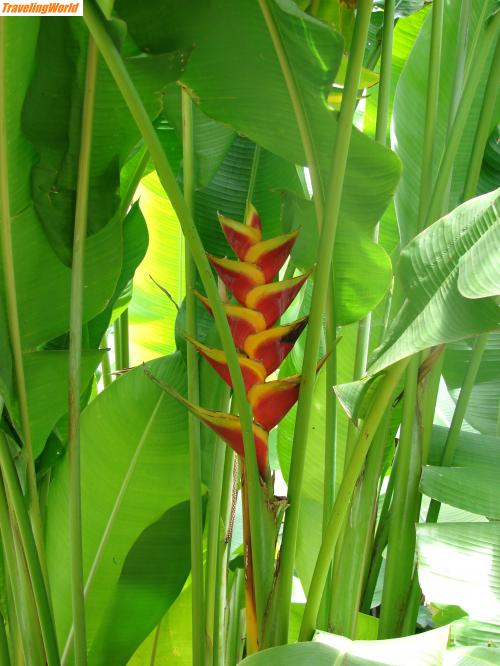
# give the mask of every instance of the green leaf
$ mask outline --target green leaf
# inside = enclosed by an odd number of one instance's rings
[[[402,666],[441,666],[444,652],[448,641],[449,627],[444,627],[417,635],[394,639],[375,641],[352,641],[344,637],[320,631],[317,632],[313,640],[321,642],[334,648],[338,657],[343,657],[342,664],[349,666]]]
[[[500,649],[496,649],[480,647],[466,647],[464,648],[459,648],[448,651],[446,654],[444,662],[444,666],[479,666],[487,664],[494,666],[500,662]]]
[[[475,513],[500,520],[500,494],[498,490],[498,472],[500,468],[470,467],[442,467],[424,466],[420,486],[423,493],[441,502]]]
[[[403,173],[395,198],[396,208],[403,247],[416,235],[419,206],[421,172],[421,153],[425,124],[425,112],[431,27],[431,14],[429,12],[399,79],[393,108],[392,127],[392,143],[403,164]],[[448,116],[453,92],[459,19],[462,2],[454,1],[446,5],[444,15],[442,53],[439,86],[437,125],[434,139],[432,171],[435,176],[446,142]],[[471,152],[475,138],[475,131],[482,103],[483,95],[489,68],[485,67],[480,84],[474,99],[457,155],[451,180],[450,199],[447,210],[451,210],[460,203]],[[494,10],[495,0],[472,0],[469,22],[469,36],[465,48],[470,57],[476,27]]]
[[[458,287],[461,294],[467,298],[474,299],[500,295],[500,252],[494,253],[491,248],[500,248],[500,224],[494,224],[484,233],[469,253],[465,255],[459,263]],[[491,212],[497,222],[500,217],[500,211],[498,207]]]
[[[392,266],[389,256],[381,246],[373,242],[373,229],[366,225],[348,224],[344,222],[339,225],[336,238],[334,254],[334,266],[336,317],[337,325],[345,325],[359,320],[369,312],[381,301],[389,286],[392,275]],[[301,228],[301,232],[292,250],[292,258],[297,267],[304,271],[310,269],[314,264],[318,255],[319,236],[312,202],[287,193],[284,198],[283,215],[287,229]]]
[[[428,600],[440,603],[460,605],[473,619],[498,623],[500,619],[500,523],[463,523],[428,525],[417,525],[417,541],[419,581],[423,592]]]
[[[86,600],[88,640],[91,645],[107,612],[128,553],[143,531],[172,507],[188,498],[188,467],[187,422],[185,409],[146,377],[143,368],[139,367],[122,376],[103,392],[83,411],[81,421],[82,501],[84,544],[84,579],[87,584],[91,580]],[[59,643],[64,647],[71,624],[70,563],[68,524],[68,461],[67,457],[56,467],[50,489],[47,519],[47,557]],[[185,389],[185,366],[179,353],[147,364],[152,373],[182,393]]]
[[[465,420],[474,428],[484,434],[493,435],[497,434],[498,407],[498,397],[500,393],[500,378],[498,370],[500,366],[500,333],[494,332],[488,336],[485,350],[482,357],[478,373],[467,407]],[[452,399],[456,402],[470,359],[473,340],[467,340],[448,345],[446,349],[443,375]]]
[[[23,363],[27,389],[28,407],[33,454],[35,459],[40,454],[52,429],[63,415],[68,412],[68,351],[37,351],[23,354]],[[102,351],[83,350],[82,354],[81,375],[81,393],[86,389],[93,374],[102,357]],[[19,407],[15,401],[11,415],[20,424]]]
[[[218,0],[205,9],[194,3],[199,11],[183,12],[174,28],[187,42],[196,44],[182,79],[204,113],[218,121],[227,124],[268,150],[294,164],[306,164],[303,148],[287,88],[264,20],[257,3],[235,3],[230,0]],[[339,65],[342,53],[342,38],[326,25],[301,12],[291,0],[281,0],[270,5],[285,45],[288,59],[294,69],[302,105],[313,133],[314,146],[323,176],[329,171],[338,115],[327,107],[325,99]],[[353,129],[342,203],[341,217],[364,224],[378,221],[389,202],[399,177],[399,165],[395,155]],[[173,3],[155,0],[140,8],[130,0],[118,0],[116,11],[126,20],[131,33],[142,48],[166,49],[172,42],[174,26],[170,18],[163,24],[146,20],[146,13],[159,11],[158,16],[168,15]],[[237,58],[227,54],[238,54]]]
[[[450,640],[450,644],[454,646],[467,646],[476,645],[500,648],[500,625],[476,621],[467,617],[455,621],[450,625],[451,635]]]
[[[157,521],[145,529],[134,544],[127,555],[112,599],[92,647],[89,657],[90,664],[105,664],[109,666],[120,666],[126,663],[140,644],[159,622],[180,593],[189,573],[190,561],[189,502],[184,502],[171,508]]]
[[[88,32],[83,22],[64,17],[57,21],[41,20],[38,40],[36,73],[26,97],[23,112],[23,129],[38,152],[39,159],[32,172],[35,207],[51,245],[63,262],[70,266],[71,258],[81,122]],[[99,57],[96,84],[96,96],[94,106],[88,216],[88,234],[92,235],[111,220],[119,205],[118,197],[120,170],[139,140],[140,134],[116,85],[103,59]],[[151,118],[157,118],[162,108],[162,93],[166,84],[178,78],[185,61],[185,53],[178,51],[170,55],[129,57],[124,60]]]
[[[500,467],[500,437],[487,436],[462,430],[459,437],[458,444],[453,460],[453,465],[464,467],[472,466],[487,469],[494,469]],[[432,465],[438,465],[441,459],[448,432],[448,428],[442,426],[434,425],[432,431],[431,443],[428,462]]]
[[[374,372],[416,352],[445,342],[449,342],[497,328],[500,323],[500,309],[493,299],[489,298],[471,300],[463,297],[458,288],[458,279],[461,260],[471,252],[482,235],[495,226],[500,226],[500,219],[497,214],[500,193],[500,189],[468,201],[457,208],[417,236],[402,252],[396,274],[403,288],[406,299],[388,332],[386,340],[375,352],[375,360],[370,370]],[[500,262],[500,254],[497,249],[489,247],[491,256]]]

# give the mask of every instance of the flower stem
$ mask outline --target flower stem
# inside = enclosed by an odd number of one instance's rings
[[[204,619],[203,556],[203,531],[201,469],[200,422],[191,412],[188,416],[190,471],[190,527],[192,595],[192,654],[193,666],[201,666],[204,662]],[[183,175],[184,198],[191,215],[194,207],[194,134],[192,100],[183,89],[182,94]],[[185,258],[186,306],[186,332],[193,338],[197,338],[196,304],[193,292],[196,281],[196,268],[190,252],[186,250]],[[199,405],[200,394],[198,356],[193,346],[188,344],[186,349],[188,398],[192,404]]]

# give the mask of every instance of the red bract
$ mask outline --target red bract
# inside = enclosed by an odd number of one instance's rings
[[[240,303],[227,303],[224,307],[235,345],[240,351],[238,359],[254,420],[254,435],[259,471],[264,477],[268,466],[267,433],[283,418],[298,399],[301,375],[275,381],[266,381],[269,376],[276,371],[290,351],[307,324],[307,317],[285,325],[273,326],[289,306],[309,277],[310,272],[284,281],[271,281],[287,260],[298,234],[298,230],[263,241],[260,218],[252,206],[243,224],[219,214],[219,221],[228,242],[239,259],[235,260],[207,255],[225,286]],[[244,455],[241,425],[238,417],[189,405],[189,409],[240,455]],[[222,350],[210,348],[189,337],[189,341],[231,387],[231,379],[225,355]],[[211,305],[205,296],[194,293],[211,313]]]

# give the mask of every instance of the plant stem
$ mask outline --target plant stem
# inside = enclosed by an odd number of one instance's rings
[[[21,332],[18,312],[13,243],[10,202],[7,128],[6,53],[6,17],[0,17],[0,226],[1,268],[3,272],[7,319],[14,369],[17,395],[21,420],[23,444],[23,455],[27,468],[27,496],[28,508],[34,536],[45,579],[46,571],[44,550],[43,531],[38,500],[36,474],[33,457],[26,385],[24,370]]]
[[[401,433],[398,449],[398,464],[390,517],[388,546],[379,631],[379,638],[387,638],[400,635],[405,605],[413,570],[416,534],[414,525],[415,521],[415,497],[418,492],[421,464],[420,438],[416,416],[418,377],[420,355],[416,354],[411,358],[406,375]]]
[[[461,429],[469,401],[479,369],[488,338],[489,333],[483,333],[475,339],[468,368],[461,388],[446,440],[441,459],[441,466],[450,466],[453,462],[454,457],[459,441]],[[439,501],[432,499],[428,509],[427,522],[436,522],[438,517],[441,504]]]
[[[251,168],[245,209],[245,218],[252,203],[254,192],[257,175],[260,161],[261,149],[260,145],[255,144],[254,151]]]
[[[474,54],[474,65],[469,70],[453,124],[452,124],[445,150],[438,169],[436,181],[430,202],[426,218],[427,225],[433,222],[439,215],[442,210],[443,202],[446,194],[448,182],[467,121],[472,103],[482,76],[483,71],[500,29],[500,12],[496,12],[491,18],[483,31],[481,39]]]
[[[72,266],[69,341],[69,421],[68,444],[69,466],[69,509],[71,560],[71,583],[74,630],[74,653],[76,666],[86,666],[87,656],[83,578],[82,530],[81,505],[80,468],[80,384],[82,343],[84,271],[85,245],[87,230],[89,184],[92,144],[92,136],[98,53],[94,40],[90,37],[88,42],[85,93],[83,104],[74,229]]]
[[[213,274],[195,225],[159,139],[141,99],[129,75],[122,58],[107,30],[104,18],[94,0],[87,0],[84,9],[84,18],[118,86],[141,133],[155,165],[159,177],[176,213],[209,300],[229,368],[233,389],[241,423],[248,480],[251,527],[254,545],[254,566],[258,584],[256,588],[258,607],[263,612],[266,601],[266,591],[272,583],[272,568],[269,572],[269,552],[272,552],[273,544],[265,524],[265,507],[262,497],[252,427],[252,417],[246,394],[235,346]]]
[[[280,559],[280,568],[276,591],[276,607],[280,610],[276,619],[276,638],[278,643],[286,643],[287,639],[291,599],[291,592],[300,508],[300,503],[307,439],[317,360],[322,324],[322,315],[328,290],[331,283],[331,267],[348,151],[357,99],[359,80],[372,6],[371,0],[361,0],[358,4],[358,9],[338,124],[327,192],[327,196],[319,247],[319,255],[312,297],[310,317],[304,356],[303,369],[294,436],[288,488],[289,507],[286,513]],[[269,13],[265,1],[260,0],[261,8]]]
[[[121,313],[120,318],[120,339],[121,361],[122,368],[126,369],[130,366],[129,343],[129,325],[128,308]]]
[[[101,342],[101,348],[104,348],[101,366],[103,385],[106,389],[111,383],[111,368],[110,363],[109,354],[107,350],[107,337],[105,333]]]
[[[33,592],[43,641],[47,659],[47,666],[59,666],[60,663],[56,636],[48,594],[33,534],[16,470],[13,462],[5,435],[0,431],[0,468],[8,498],[8,503],[15,517]]]
[[[422,149],[421,170],[420,191],[418,217],[417,234],[426,226],[426,219],[433,183],[433,158],[438,112],[440,77],[444,6],[444,0],[435,0],[432,7],[431,39],[429,56],[424,133]]]
[[[299,636],[299,641],[310,640],[314,629],[326,577],[343,524],[348,511],[352,495],[365,461],[369,448],[408,361],[403,359],[389,368],[379,386],[378,392],[366,417],[362,427],[348,467],[345,472],[318,555],[310,586]],[[356,28],[355,28],[353,42],[356,40]]]
[[[114,322],[113,327],[114,348],[115,366],[115,372],[119,371],[123,367],[122,360],[121,344],[122,340],[121,335],[121,320],[119,316]]]
[[[475,196],[483,159],[485,147],[490,133],[494,114],[496,101],[500,84],[500,39],[498,39],[487,82],[483,102],[474,140],[467,176],[462,199],[465,201]]]
[[[205,661],[208,666],[214,663],[214,655],[216,623],[217,571],[220,536],[220,521],[222,492],[226,452],[227,446],[220,440],[215,441],[215,451],[210,488],[210,497],[208,513],[206,569],[205,594],[205,634],[206,640]]]
[[[6,582],[10,583],[12,595],[12,606],[9,610],[10,632],[12,637],[14,624],[17,620],[25,662],[30,664],[30,654],[41,662],[44,658],[43,645],[39,651],[37,646],[39,635],[39,625],[35,610],[34,614],[29,613],[29,607],[33,602],[29,579],[23,583],[20,579],[21,558],[17,558],[16,550],[14,542],[14,532],[11,520],[3,479],[0,474],[0,531],[6,578]],[[26,590],[27,594],[22,593]]]
[[[204,662],[204,620],[203,557],[203,533],[200,424],[197,418],[189,412],[188,416],[190,471],[190,517],[192,600],[192,652],[193,666],[201,666]],[[194,137],[192,100],[183,89],[182,95],[183,173],[184,196],[189,211],[193,215],[194,201]],[[186,249],[185,259],[186,305],[186,331],[192,338],[197,338],[196,304],[193,292],[196,281],[196,268],[190,252]],[[195,405],[199,405],[200,394],[198,356],[192,344],[187,344],[186,352],[187,360],[187,372],[188,400]]]
[[[387,133],[387,126],[389,114],[390,95],[392,71],[392,56],[394,25],[395,0],[386,0],[384,7],[384,15],[382,39],[381,54],[380,75],[377,108],[375,140],[382,145],[386,145]]]
[[[235,574],[231,591],[229,607],[229,623],[227,632],[226,651],[226,657],[225,661],[228,666],[235,666],[238,662],[239,643],[240,637],[241,611],[244,605],[244,573],[242,569],[237,569]]]

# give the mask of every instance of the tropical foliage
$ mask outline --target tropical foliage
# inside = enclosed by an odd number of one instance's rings
[[[0,17],[0,665],[97,666],[280,664],[451,665],[500,662],[500,164],[498,142],[500,71],[500,9],[497,0],[184,0],[85,0],[83,18]]]

